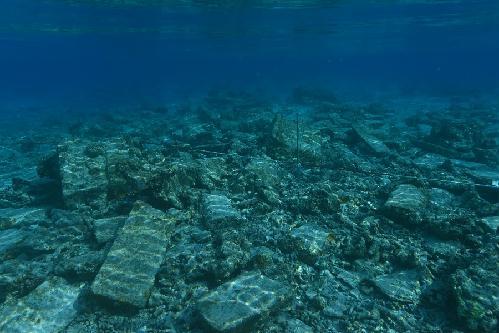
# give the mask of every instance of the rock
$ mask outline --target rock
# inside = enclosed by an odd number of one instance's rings
[[[0,259],[4,259],[4,255],[8,254],[9,250],[12,248],[14,248],[26,238],[29,234],[28,232],[16,229],[9,229],[0,231]]]
[[[15,302],[10,303],[10,300],[0,308],[0,331],[12,333],[56,333],[60,332],[66,327],[76,314],[75,303],[80,293],[82,286],[73,286],[68,284],[64,279],[56,277],[51,277],[28,295]]]
[[[352,126],[353,131],[358,138],[375,154],[383,156],[390,155],[391,153],[390,149],[380,140],[369,134],[365,129],[357,125]]]
[[[254,158],[246,165],[245,170],[249,173],[248,177],[251,177],[254,181],[256,186],[273,188],[279,186],[283,179],[285,174],[280,166],[277,162],[266,156],[264,157],[258,157]]]
[[[37,208],[19,208],[15,209],[9,208],[0,209],[0,230],[5,229],[14,228],[18,228],[32,225],[47,221],[46,210]]]
[[[199,181],[199,166],[189,157],[183,156],[180,160],[169,163],[164,171],[160,172],[154,177],[150,181],[148,185],[152,190],[154,199],[161,203],[167,207],[181,209],[186,208],[196,200],[197,200],[197,193],[193,189]]]
[[[312,328],[301,321],[302,320],[296,319],[292,319],[287,322],[286,333],[312,333],[314,332]]]
[[[104,251],[96,252],[98,251],[92,251],[84,247],[75,247],[75,249],[71,249],[62,255],[54,269],[55,274],[65,277],[72,281],[78,280],[79,281],[86,281],[94,278],[106,257]]]
[[[85,206],[89,206],[94,209],[103,209],[107,198],[108,179],[106,173],[106,158],[100,155],[93,158],[89,157],[85,154],[85,145],[78,141],[69,141],[59,147],[60,173],[62,188],[63,200],[66,206],[71,209],[77,209]]]
[[[106,259],[92,285],[92,291],[97,295],[103,296],[119,302],[135,306],[141,308],[146,306],[149,295],[154,283],[155,277],[163,259],[174,222],[168,215],[141,202],[137,202],[111,248]]]
[[[405,271],[397,273],[379,276],[373,280],[374,285],[387,297],[395,301],[411,303],[418,303],[421,293],[421,289],[420,284],[417,278],[417,274],[413,271]]]
[[[266,156],[253,158],[245,167],[245,171],[233,184],[233,189],[237,192],[246,192],[250,191],[256,193],[259,198],[272,205],[278,205],[280,202],[281,183],[285,177],[285,172],[277,162]]]
[[[398,186],[391,194],[384,207],[386,214],[397,222],[403,223],[416,224],[421,223],[423,211],[426,202],[426,198],[420,190],[412,185],[404,184]]]
[[[498,329],[499,307],[499,259],[496,254],[465,270],[458,270],[456,274],[452,277],[452,287],[456,300],[457,306],[456,310],[459,317],[464,320],[467,327],[470,331],[489,333],[496,333]]]
[[[374,167],[373,163],[370,163],[369,159],[364,159],[358,156],[350,150],[348,146],[342,143],[335,142],[328,146],[328,150],[324,152],[324,158],[326,163],[330,164],[332,168],[336,168],[346,170],[350,170],[366,172],[372,172]]]
[[[446,160],[447,159],[443,156],[435,154],[428,153],[415,159],[414,162],[417,166],[423,169],[434,170],[438,168],[443,165]]]
[[[199,177],[198,181],[200,187],[212,190],[219,188],[225,188],[226,180],[228,175],[227,164],[224,158],[216,157],[214,158],[205,158],[199,161]]]
[[[322,148],[325,143],[327,143],[327,138],[321,136],[318,132],[304,126],[302,121],[299,120],[298,126],[296,121],[288,120],[281,116],[278,116],[274,119],[272,131],[272,138],[274,141],[274,145],[270,148],[274,149],[276,157],[288,157],[298,158],[299,162],[316,163],[321,160]]]
[[[492,231],[497,231],[499,227],[499,216],[490,216],[482,219],[482,222],[486,224]]]
[[[150,181],[159,170],[154,160],[157,156],[154,154],[147,154],[143,151],[134,147],[133,144],[128,144],[118,141],[107,143],[105,155],[107,177],[109,182],[108,187],[108,199],[122,199],[128,196],[139,193],[145,190]]]
[[[488,185],[495,181],[499,180],[499,169],[490,167],[485,164],[467,161],[462,160],[452,159],[452,164],[461,169],[470,176],[474,178],[478,181]]]
[[[234,224],[234,223],[242,218],[240,212],[235,209],[232,205],[230,199],[223,195],[208,194],[204,196],[203,205],[203,215],[206,223],[208,227],[217,228],[224,226],[229,226]]]
[[[326,270],[322,271],[320,275],[319,285],[317,287],[317,299],[323,298],[324,315],[331,318],[348,318],[349,310],[354,307],[359,301],[360,297],[360,293],[357,288],[358,284],[361,279],[356,273],[347,271],[338,267],[333,267],[333,272]]]
[[[306,262],[311,263],[315,262],[322,253],[328,244],[329,233],[321,229],[311,225],[304,225],[298,228],[297,228],[292,231],[291,236],[293,243],[295,247],[294,249],[298,254],[302,260]]]
[[[98,219],[93,222],[94,230],[94,234],[96,239],[98,243],[105,243],[109,241],[114,240],[118,231],[123,225],[127,217],[121,216],[117,217],[107,218],[102,219]]]
[[[247,273],[230,282],[225,283],[204,297],[200,299],[197,305],[199,311],[204,321],[213,329],[218,332],[231,332],[248,328],[257,320],[284,303],[288,292],[287,287],[258,273]]]
[[[429,192],[429,201],[430,205],[436,209],[445,209],[452,208],[455,204],[455,199],[454,195],[447,191],[439,188],[432,188]]]

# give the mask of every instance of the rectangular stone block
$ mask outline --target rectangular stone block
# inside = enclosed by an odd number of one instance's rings
[[[163,212],[143,203],[137,202],[135,206],[113,244],[104,263],[96,277],[92,286],[92,291],[96,294],[118,302],[135,306],[140,308],[145,307],[155,280],[155,276],[162,262],[170,234],[174,224],[174,219]]]

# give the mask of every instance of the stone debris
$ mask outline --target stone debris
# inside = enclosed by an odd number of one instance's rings
[[[300,119],[292,121],[278,115],[273,121],[272,136],[276,143],[274,155],[281,157],[286,156],[296,158],[301,161],[315,163],[321,160],[322,150],[323,145],[327,143],[327,138],[323,137],[316,131],[305,126]]]
[[[491,230],[492,231],[497,231],[499,227],[499,216],[490,216],[488,217],[482,218],[482,222],[486,224]]]
[[[77,312],[76,305],[77,300],[83,286],[73,286],[67,283],[63,278],[53,277],[43,283],[28,295],[21,298],[16,302],[8,302],[0,307],[0,332],[17,333],[57,333],[62,332],[75,316]]]
[[[105,243],[115,239],[118,231],[123,225],[127,217],[119,216],[118,217],[106,218],[102,219],[98,219],[93,222],[94,232],[95,237],[98,243]]]
[[[197,305],[200,313],[204,320],[210,327],[218,332],[231,332],[245,328],[247,328],[263,316],[267,314],[278,306],[283,305],[288,293],[287,288],[280,283],[272,280],[260,274],[254,273],[249,273],[243,275],[232,281],[225,283],[204,297],[200,299]]]
[[[10,249],[14,248],[26,238],[29,234],[28,232],[16,229],[8,229],[0,231],[0,260],[6,254],[7,254]]]
[[[314,262],[323,252],[328,244],[328,238],[329,234],[325,231],[310,225],[304,225],[295,229],[291,233],[291,237],[295,244],[296,250],[303,260],[310,262]]]
[[[205,195],[203,202],[203,211],[204,217],[208,226],[212,227],[217,228],[224,225],[230,225],[242,218],[241,214],[232,206],[230,199],[223,195],[207,194],[209,195]]]
[[[385,104],[339,101],[332,93],[301,88],[288,101],[276,103],[250,94],[220,91],[184,104],[89,113],[80,121],[71,112],[57,120],[47,119],[25,132],[27,118],[19,117],[17,131],[3,126],[0,137],[0,332],[71,333],[108,332],[413,332],[497,332],[499,271],[498,264],[499,189],[498,183],[499,147],[499,116],[493,106],[465,105],[458,101],[425,107],[394,100]]]
[[[391,152],[389,148],[380,140],[369,134],[368,133],[365,129],[358,125],[354,125],[356,126],[352,126],[352,128],[354,132],[369,148],[373,153],[380,155],[387,155],[391,154]]]
[[[446,160],[446,158],[440,155],[428,153],[415,159],[414,158],[414,163],[419,167],[425,169],[434,170],[442,166]]]
[[[471,331],[475,331],[487,333],[496,333],[498,328],[499,318],[499,278],[497,273],[499,270],[499,257],[496,253],[495,255],[485,259],[480,265],[475,264],[464,270],[458,270],[452,278],[452,288],[457,304],[457,313],[460,318],[466,322],[467,326]]]
[[[373,280],[374,285],[385,295],[389,298],[401,302],[418,303],[421,293],[421,287],[415,272],[411,271],[405,271],[392,274],[384,275],[377,277]]]
[[[85,152],[85,146],[79,142],[69,141],[59,147],[60,174],[62,186],[62,193],[64,202],[67,207],[71,209],[76,209],[89,206],[95,209],[102,209],[106,202],[108,181],[106,174],[106,161],[105,157],[101,155],[89,157]]]
[[[146,306],[155,278],[163,259],[170,234],[175,221],[166,214],[143,203],[136,203],[134,208],[114,242],[105,261],[96,277],[92,286],[92,291],[97,295],[103,296],[119,302],[129,304],[141,308]]]
[[[390,197],[385,204],[385,210],[390,217],[401,223],[408,223],[415,224],[421,222],[421,217],[425,205],[426,199],[422,192],[414,185],[404,184],[399,186],[391,193]]]
[[[45,209],[35,208],[19,208],[15,209],[9,208],[0,209],[0,230],[4,229],[25,227],[45,221],[47,218]]]

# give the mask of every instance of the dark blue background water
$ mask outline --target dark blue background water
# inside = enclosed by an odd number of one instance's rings
[[[235,7],[229,8],[146,6],[105,6],[93,4],[71,4],[65,1],[3,0],[0,16],[0,106],[5,109],[20,106],[61,105],[77,108],[101,105],[134,103],[153,104],[170,99],[179,99],[200,94],[213,87],[256,90],[271,94],[287,93],[293,87],[303,85],[323,85],[354,94],[396,91],[402,93],[449,94],[454,95],[498,92],[499,83],[499,1],[442,1],[435,4],[396,2],[340,1],[335,5],[310,8],[267,8]]]

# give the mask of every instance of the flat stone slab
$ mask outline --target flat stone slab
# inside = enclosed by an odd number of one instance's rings
[[[4,229],[15,228],[37,224],[46,220],[46,210],[38,208],[6,208],[4,209],[0,209],[0,230]]]
[[[162,262],[175,220],[165,213],[139,201],[133,209],[113,244],[104,263],[94,281],[92,287],[94,294],[102,296],[118,302],[127,304],[142,308],[146,306],[158,270]]]
[[[243,275],[232,281],[222,285],[203,298],[198,303],[198,308],[202,317],[209,326],[216,331],[221,332],[231,332],[245,328],[250,325],[253,321],[268,313],[284,302],[288,293],[288,289],[282,284],[257,273],[249,273]]]
[[[385,295],[389,298],[396,301],[412,303],[418,303],[421,293],[421,288],[415,272],[411,271],[400,272],[376,277],[373,281],[376,287]]]
[[[379,155],[386,155],[391,154],[391,152],[389,148],[380,140],[369,134],[366,130],[359,126],[352,126],[352,128],[356,135],[368,146],[371,151]]]
[[[0,308],[0,332],[17,333],[57,333],[62,331],[76,315],[76,311],[74,305],[80,293],[82,286],[73,286],[68,284],[64,279],[57,277],[52,277],[39,286],[28,295],[14,302],[8,302]]]

